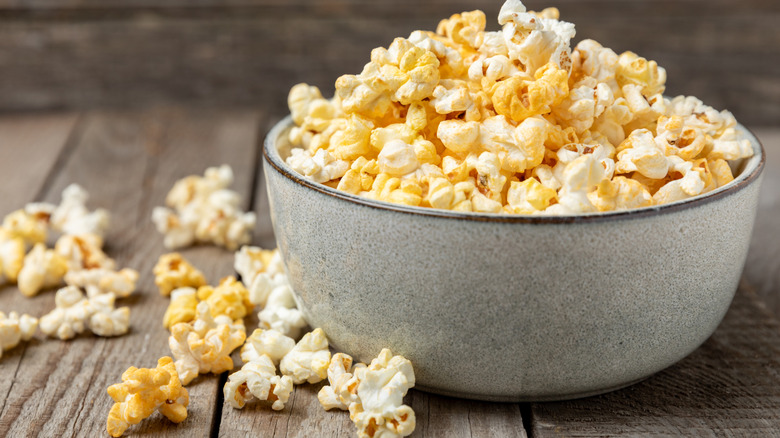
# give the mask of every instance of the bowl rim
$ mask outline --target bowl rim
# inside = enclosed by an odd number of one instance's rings
[[[488,213],[458,212],[427,207],[410,206],[375,200],[344,192],[307,179],[290,168],[281,158],[276,145],[278,137],[293,125],[292,116],[288,115],[275,124],[265,137],[263,144],[263,153],[264,161],[290,180],[300,185],[325,195],[355,204],[376,209],[415,215],[468,221],[537,224],[588,223],[641,218],[680,211],[704,205],[725,198],[742,190],[757,180],[765,166],[765,148],[752,131],[738,123],[737,128],[745,134],[753,147],[754,155],[748,158],[740,175],[727,184],[712,191],[687,199],[666,204],[634,209],[573,215],[515,215],[504,213]]]

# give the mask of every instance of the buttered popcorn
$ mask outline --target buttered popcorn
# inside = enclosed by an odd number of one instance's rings
[[[293,147],[286,163],[306,178],[355,195],[388,202],[468,212],[524,214],[575,214],[631,209],[673,202],[706,193],[734,180],[729,162],[752,156],[752,144],[737,131],[735,118],[727,111],[717,111],[693,97],[664,98],[666,71],[656,63],[630,51],[619,54],[588,39],[571,48],[575,25],[560,20],[557,8],[530,13],[519,0],[506,0],[498,15],[501,31],[485,31],[486,17],[481,11],[463,12],[441,21],[435,32],[415,31],[407,38],[397,38],[386,48],[375,48],[360,75],[344,75],[336,81],[334,98],[325,100],[317,87],[299,83],[290,90],[288,103],[295,126],[288,135]]]

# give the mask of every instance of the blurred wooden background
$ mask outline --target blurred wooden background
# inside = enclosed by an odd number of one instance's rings
[[[335,79],[341,74],[359,72],[373,47],[389,44],[394,36],[407,36],[414,29],[434,29],[440,19],[458,12],[479,8],[487,13],[489,30],[497,30],[496,15],[503,1],[425,0],[370,1],[366,0],[11,0],[0,0],[0,111],[141,107],[170,103],[197,106],[265,107],[284,115],[287,89],[301,80],[320,86],[325,94],[331,94]],[[563,19],[577,24],[577,40],[590,37],[619,52],[628,49],[655,60],[669,71],[667,94],[694,94],[717,108],[728,108],[746,125],[776,125],[780,115],[780,2],[773,0],[528,0],[525,5],[534,10],[554,5],[560,8]]]

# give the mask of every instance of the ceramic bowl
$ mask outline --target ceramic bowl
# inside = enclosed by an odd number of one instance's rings
[[[736,181],[703,196],[672,204],[629,211],[573,216],[521,216],[463,213],[397,205],[357,197],[307,180],[290,169],[281,158],[288,153],[287,130],[292,126],[289,116],[273,127],[264,144],[264,168],[274,232],[300,307],[311,326],[324,329],[334,348],[367,363],[385,346],[413,361],[418,388],[440,394],[494,401],[536,401],[578,398],[627,386],[675,363],[696,349],[713,333],[731,303],[744,265],[755,215],[764,156],[760,143],[746,130],[756,155],[738,164]]]

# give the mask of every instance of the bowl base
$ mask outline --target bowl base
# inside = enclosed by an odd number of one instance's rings
[[[414,389],[439,395],[450,397],[492,402],[516,403],[517,402],[548,402],[570,400],[589,397],[603,394],[622,389],[633,385],[649,378],[651,376],[647,376],[629,382],[601,389],[574,393],[560,394],[555,394],[531,395],[527,396],[523,395],[499,395],[452,392],[424,386],[416,385]]]

